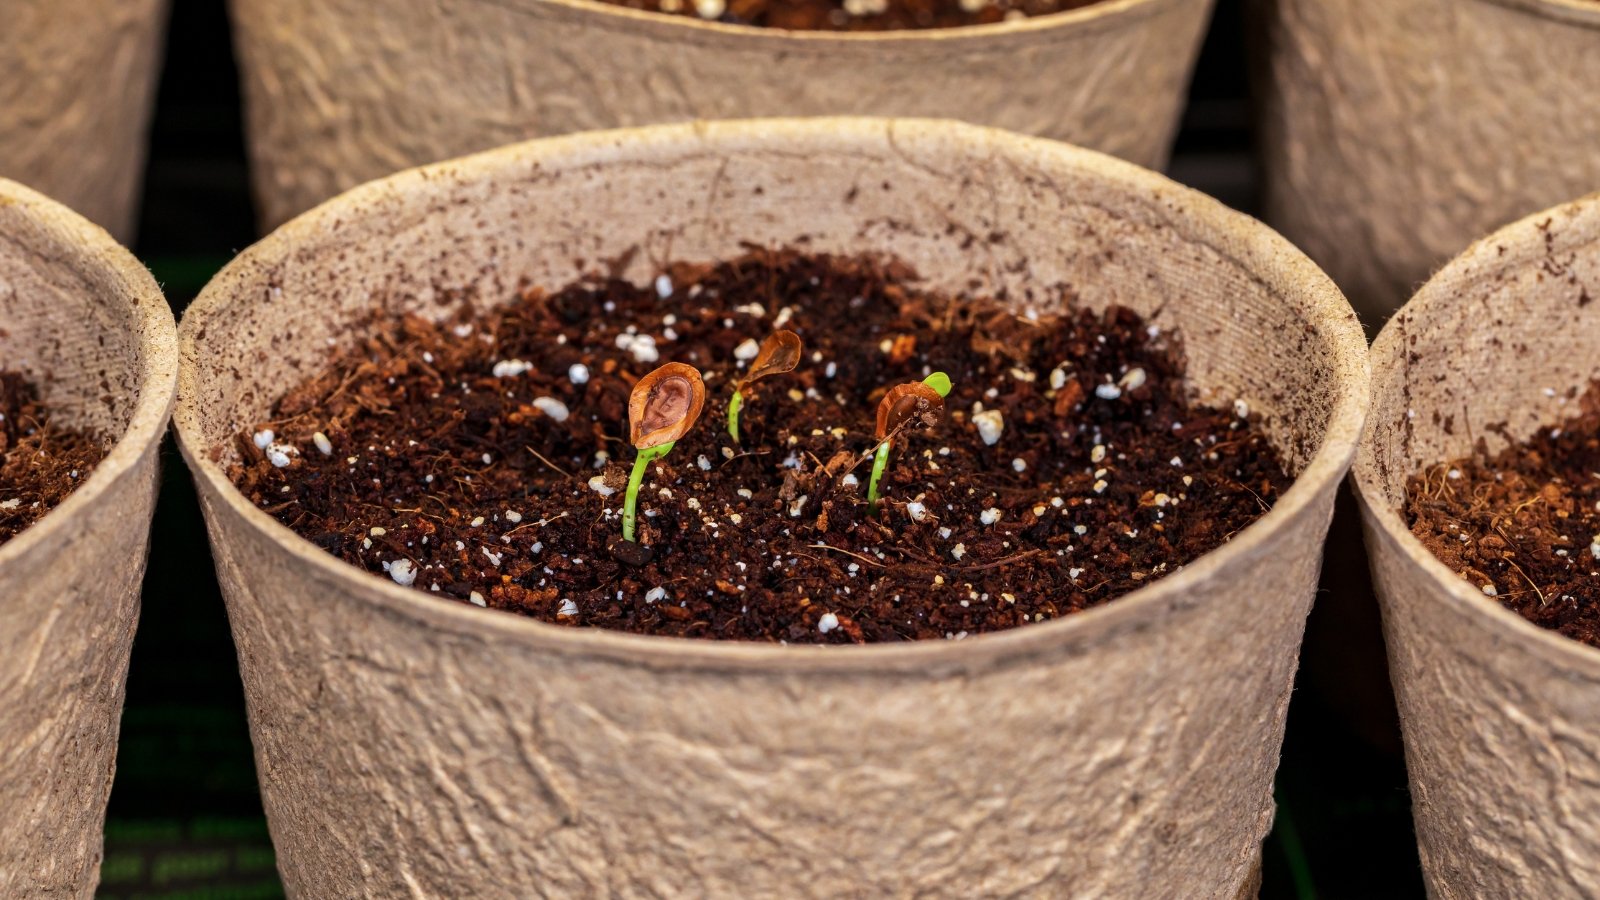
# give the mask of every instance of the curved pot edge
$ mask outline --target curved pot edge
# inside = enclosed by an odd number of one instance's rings
[[[80,247],[85,256],[104,265],[133,302],[132,314],[143,335],[144,371],[139,383],[139,397],[125,429],[86,481],[71,492],[64,501],[0,548],[0,569],[37,551],[39,547],[53,542],[73,518],[89,511],[99,499],[136,469],[144,456],[157,451],[176,403],[179,363],[177,323],[160,287],[149,270],[103,228],[40,192],[0,177],[0,205],[23,208],[26,213],[69,245]]]
[[[1499,603],[1488,599],[1438,560],[1406,526],[1398,508],[1391,506],[1376,473],[1370,436],[1364,433],[1350,475],[1365,518],[1395,552],[1420,569],[1447,599],[1450,611],[1477,626],[1518,642],[1541,655],[1600,680],[1600,650],[1536,625]],[[1527,262],[1544,251],[1544,231],[1538,226],[1556,213],[1600,215],[1600,191],[1524,217],[1477,240],[1437,271],[1382,329],[1370,348],[1374,368],[1384,359],[1400,357],[1408,322],[1453,299],[1441,286],[1474,265],[1494,247],[1498,269]],[[1502,257],[1497,252],[1502,245],[1507,252]]]
[[[1330,498],[1352,462],[1370,398],[1366,341],[1355,314],[1331,280],[1285,239],[1252,218],[1151,171],[1107,155],[1066,144],[948,120],[841,117],[805,119],[757,119],[650,126],[539,139],[408,170],[356,187],[287,222],[228,264],[189,307],[180,329],[180,390],[173,421],[182,454],[203,489],[325,581],[359,595],[374,595],[393,610],[445,629],[525,643],[544,652],[602,656],[626,662],[701,668],[743,668],[804,673],[969,668],[1001,665],[1140,625],[1160,606],[1182,607],[1188,588],[1273,547],[1284,523],[1315,512],[1321,499]],[[348,204],[405,192],[433,190],[429,184],[448,172],[459,178],[534,162],[557,168],[614,158],[621,147],[638,156],[652,148],[699,144],[711,153],[747,138],[758,142],[780,131],[841,141],[885,140],[899,153],[907,129],[974,143],[1007,142],[1035,157],[1062,160],[1149,196],[1150,207],[1185,219],[1221,256],[1251,258],[1256,272],[1270,264],[1314,288],[1307,296],[1307,318],[1327,328],[1322,336],[1337,364],[1336,394],[1319,447],[1275,507],[1225,545],[1177,572],[1110,603],[1047,623],[964,640],[842,648],[790,647],[685,640],[555,626],[513,615],[491,615],[381,581],[326,554],[248,502],[211,458],[201,436],[199,412],[192,403],[197,337],[210,316],[221,314],[232,285],[250,281],[257,254],[284,252],[323,229]],[[1224,237],[1228,231],[1248,233],[1247,242]]]
[[[1478,2],[1499,6],[1536,17],[1575,26],[1600,29],[1600,8],[1588,0],[1478,0]]]
[[[1090,6],[1011,22],[951,28],[865,32],[800,31],[721,23],[644,11],[593,0],[498,0],[499,7],[529,15],[539,15],[528,8],[546,5],[587,26],[603,30],[640,31],[665,42],[738,43],[746,46],[764,45],[776,51],[815,52],[879,52],[910,49],[950,52],[982,44],[1003,43],[1023,38],[1044,41],[1096,31],[1147,18],[1190,2],[1209,4],[1215,0],[1103,0]]]

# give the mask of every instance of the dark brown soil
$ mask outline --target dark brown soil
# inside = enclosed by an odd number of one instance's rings
[[[1545,430],[1496,454],[1489,455],[1481,441],[1474,457],[1438,464],[1410,478],[1405,514],[1410,528],[1432,553],[1473,585],[1536,624],[1600,648],[1600,382],[1580,397],[1574,396],[1579,413],[1556,428]]]
[[[602,0],[618,6],[709,21],[790,30],[877,32],[882,31],[932,29],[991,24],[1022,18],[1043,16],[1092,5],[1100,0]]]
[[[833,642],[960,637],[1054,618],[1110,600],[1213,550],[1265,511],[1289,483],[1275,454],[1244,411],[1196,409],[1186,403],[1180,342],[1124,310],[1031,321],[1003,312],[989,298],[955,301],[915,289],[913,272],[899,263],[756,251],[717,267],[676,264],[653,287],[595,278],[548,295],[536,290],[478,320],[460,312],[443,324],[376,322],[371,340],[280,401],[273,419],[238,437],[244,461],[229,474],[252,501],[332,555],[422,590],[565,624],[701,638]],[[634,453],[623,441],[628,394],[637,379],[668,360],[694,365],[706,373],[706,414],[669,456],[652,465],[641,495],[639,541],[654,553],[644,566],[621,564],[607,549],[619,535],[623,488]],[[877,403],[886,389],[937,370],[955,379],[944,424],[898,439],[879,516],[869,519],[865,497]],[[735,447],[724,429],[728,396],[750,349],[776,328],[793,329],[805,340],[798,370],[763,382],[742,413],[743,444]],[[973,422],[978,410],[1001,412],[1004,429],[991,447]],[[535,398],[558,400],[571,414],[556,422]]]
[[[54,425],[49,420],[49,412],[39,401],[37,391],[18,373],[0,371],[0,545],[6,542],[58,505],[85,479],[105,455],[103,442],[87,433]]]

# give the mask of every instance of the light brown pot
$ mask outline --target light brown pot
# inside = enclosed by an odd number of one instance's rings
[[[1474,238],[1524,215],[1600,187],[1600,9],[1590,0],[1255,0],[1264,42],[1260,135],[1265,155],[1267,220],[1327,269],[1373,328],[1405,301],[1418,284]]]
[[[950,122],[825,119],[668,126],[537,141],[401,174],[357,189],[284,226],[222,270],[184,317],[177,429],[200,488],[240,657],[268,817],[286,885],[298,896],[394,895],[855,896],[1083,895],[1229,897],[1248,889],[1273,812],[1271,791],[1293,671],[1336,486],[1352,454],[1366,403],[1365,347],[1354,315],[1319,269],[1262,225],[1139,167],[1068,146]],[[225,478],[235,432],[261,419],[284,387],[317,371],[375,303],[437,317],[439,290],[461,286],[484,307],[513,296],[520,279],[555,288],[583,274],[585,262],[636,254],[625,276],[646,280],[657,262],[734,255],[744,240],[783,246],[802,240],[816,252],[890,251],[913,263],[935,288],[1005,290],[1017,305],[1058,308],[1063,285],[1092,309],[1123,302],[1184,333],[1197,395],[1224,404],[1242,397],[1268,417],[1268,429],[1299,477],[1275,509],[1221,550],[1118,602],[1059,621],[959,642],[841,648],[712,643],[563,628],[411,592],[342,564],[255,508]]]
[[[947,117],[1067,140],[1159,169],[1167,156],[1213,0],[1109,0],[1081,10],[1000,25],[875,35],[847,35],[728,26],[631,10],[587,0],[230,0],[246,100],[255,187],[263,221],[269,228],[346,188],[397,170],[529,138],[624,126],[759,116],[877,115]]]
[[[167,6],[166,0],[6,0],[0,36],[0,175],[42,191],[111,231],[120,241],[132,240],[146,149],[146,131],[154,99]]]
[[[135,626],[157,479],[157,451],[173,403],[177,370],[176,331],[171,311],[150,274],[100,228],[29,189],[0,178],[0,367],[27,372],[62,421],[94,430],[116,441],[105,460],[61,505],[0,548],[0,897],[90,897],[98,880],[105,809],[111,786],[128,659]]]
[[[1493,451],[1576,412],[1557,399],[1600,374],[1600,288],[1600,200],[1600,194],[1520,221],[1475,244],[1435,276],[1381,333],[1374,346],[1374,409],[1355,469],[1403,729],[1420,850],[1431,893],[1437,897],[1594,897],[1600,888],[1600,652],[1529,623],[1447,569],[1409,533],[1400,514],[1407,478],[1426,465],[1470,454],[1479,439]]]

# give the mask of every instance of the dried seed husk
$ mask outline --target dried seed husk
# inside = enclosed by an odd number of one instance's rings
[[[944,412],[944,399],[931,387],[919,381],[895,386],[886,393],[878,405],[875,436],[880,442],[903,427],[933,426],[942,420]]]
[[[780,330],[768,336],[763,342],[747,374],[739,384],[738,390],[745,394],[751,384],[761,379],[790,372],[798,366],[802,352],[802,341],[794,331]]]
[[[641,378],[632,391],[629,404],[630,442],[638,449],[645,449],[678,440],[691,428],[701,413],[704,403],[704,387],[701,375],[695,368],[681,363],[668,363]]]

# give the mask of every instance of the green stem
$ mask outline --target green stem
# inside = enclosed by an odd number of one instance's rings
[[[730,399],[727,416],[728,432],[736,444],[740,442],[739,421],[739,416],[743,400],[741,391],[736,390]]]
[[[869,515],[875,515],[879,506],[878,486],[888,464],[893,439],[885,438],[880,444],[876,452],[868,487]]]
[[[637,499],[644,475],[650,462],[667,454],[673,448],[675,441],[639,450],[627,484],[623,517],[623,537],[626,541],[635,542],[637,514],[636,516]]]

